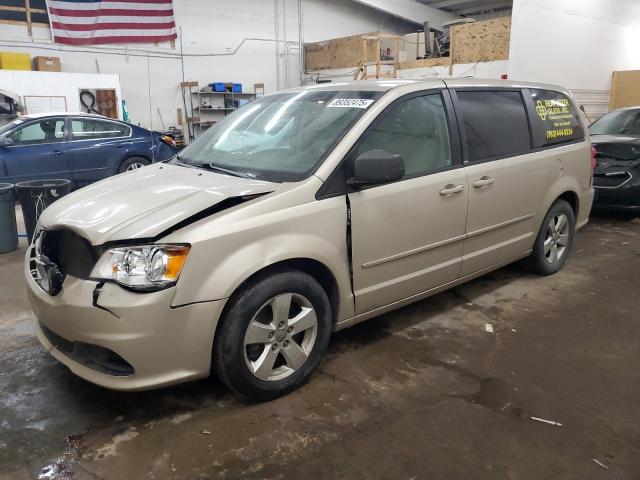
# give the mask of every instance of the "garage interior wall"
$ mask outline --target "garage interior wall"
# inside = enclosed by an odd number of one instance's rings
[[[299,57],[298,0],[237,0],[233,2],[204,2],[200,0],[174,0],[174,13],[177,26],[182,29],[185,80],[198,80],[201,86],[214,81],[230,81],[242,83],[245,91],[253,92],[253,83],[264,83],[266,93],[300,84]],[[167,43],[156,45],[131,44],[126,46],[74,47],[51,44],[50,28],[33,28],[33,40],[28,35],[26,26],[0,25],[0,50],[26,52],[33,56],[60,56],[63,72],[119,74],[123,98],[126,100],[131,122],[148,128],[162,129],[158,108],[166,126],[177,124],[176,109],[182,107],[179,83],[182,79],[179,39],[174,49]],[[415,30],[416,25],[349,0],[302,0],[303,23],[302,30],[304,41],[308,42],[378,30],[395,34],[404,34]],[[276,55],[276,45],[280,45],[278,62]]]
[[[559,84],[571,90],[579,103],[583,104],[590,117],[596,117],[608,111],[612,71],[640,69],[640,0],[514,0],[510,46],[509,79]]]

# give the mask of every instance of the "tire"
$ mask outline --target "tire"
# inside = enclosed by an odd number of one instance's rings
[[[326,292],[312,276],[294,269],[282,268],[258,276],[231,297],[218,327],[213,348],[213,367],[219,379],[237,394],[255,401],[266,401],[288,394],[305,382],[318,365],[328,346],[332,324],[331,306]]]
[[[119,167],[118,173],[123,173],[127,171],[131,171],[148,165],[151,163],[148,159],[141,157],[129,157],[122,162]]]
[[[532,254],[525,260],[524,265],[529,271],[539,275],[551,275],[561,270],[571,250],[575,229],[575,218],[573,210],[570,204],[563,200],[557,200],[547,212],[535,241]]]

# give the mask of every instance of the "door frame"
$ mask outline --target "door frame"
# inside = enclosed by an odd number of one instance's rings
[[[422,176],[433,174],[457,168],[464,167],[461,145],[461,137],[453,103],[449,89],[445,86],[410,92],[394,100],[381,111],[369,124],[337,165],[316,194],[316,200],[342,195],[346,195],[350,192],[378,187],[380,184],[364,186],[354,189],[348,186],[345,169],[348,162],[364,137],[379,124],[384,114],[399,103],[417,97],[440,93],[442,97],[447,123],[450,144],[452,165],[426,173],[422,173],[405,177],[395,182],[399,182]]]
[[[525,87],[504,87],[498,86],[494,87],[484,86],[480,87],[453,87],[449,89],[451,96],[454,111],[458,113],[456,115],[457,127],[460,133],[460,137],[463,165],[473,165],[490,162],[494,161],[526,154],[534,151],[534,133],[532,123],[530,107],[531,102],[527,103],[527,97],[524,93]],[[470,160],[467,145],[467,136],[462,117],[459,112],[461,112],[460,101],[456,92],[497,92],[495,91],[517,93],[520,95],[524,108],[529,130],[530,144],[529,150],[525,152],[507,154],[488,158],[480,160]]]

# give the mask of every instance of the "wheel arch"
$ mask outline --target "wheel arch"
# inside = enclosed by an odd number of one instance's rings
[[[320,285],[328,296],[331,308],[332,321],[334,325],[337,321],[340,304],[340,294],[337,280],[334,274],[326,265],[319,261],[314,259],[303,257],[297,257],[278,261],[269,265],[263,267],[250,274],[243,280],[239,284],[234,290],[230,298],[243,289],[245,286],[258,277],[266,275],[274,271],[288,268],[301,271],[313,277]],[[227,302],[221,316],[224,316],[226,309],[230,302]]]
[[[559,195],[552,204],[559,200],[563,200],[567,201],[570,205],[574,213],[574,216],[577,220],[580,207],[580,202],[578,194],[572,190],[567,190]]]
[[[152,158],[144,154],[140,154],[131,152],[127,152],[127,153],[117,164],[117,171],[120,171],[121,167],[122,167],[123,163],[130,159],[135,158],[141,158],[149,162],[149,164],[152,164],[153,162]]]

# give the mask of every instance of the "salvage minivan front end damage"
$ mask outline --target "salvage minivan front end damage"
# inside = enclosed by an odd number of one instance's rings
[[[104,387],[122,390],[137,390],[167,385],[208,376],[211,363],[211,347],[216,325],[226,301],[222,298],[190,299],[187,291],[176,301],[180,276],[192,250],[199,247],[186,242],[163,242],[162,238],[176,233],[191,224],[251,201],[276,189],[277,185],[225,176],[164,164],[101,182],[63,198],[43,214],[25,260],[25,275],[28,286],[28,297],[35,315],[34,326],[38,339],[53,356],[79,376]],[[183,185],[175,188],[176,180]]]

